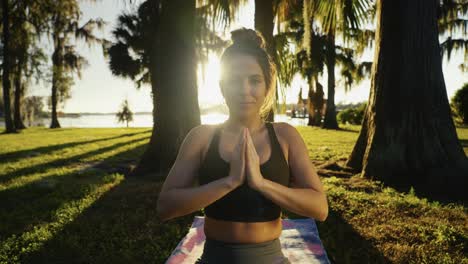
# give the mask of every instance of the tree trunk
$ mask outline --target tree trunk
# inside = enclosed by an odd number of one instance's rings
[[[256,31],[257,30],[262,34],[265,39],[266,44],[266,48],[276,65],[280,65],[277,62],[276,53],[273,35],[274,23],[273,0],[255,0],[255,15],[254,22]],[[271,109],[266,118],[267,121],[272,122],[274,121],[274,111]],[[275,86],[276,91],[275,92],[277,96],[277,86]]]
[[[336,62],[335,59],[336,55],[335,46],[335,33],[333,28],[327,35],[327,55],[326,62],[328,77],[327,98],[327,102],[324,121],[323,128],[332,129],[339,129],[336,117],[335,102],[335,66]]]
[[[50,128],[61,128],[60,124],[58,120],[57,112],[58,98],[58,87],[57,87],[61,72],[62,68],[62,41],[57,31],[54,35],[54,51],[52,57],[53,66],[52,81],[52,86],[51,101],[52,105],[51,122]]]
[[[324,94],[323,91],[323,87],[318,81],[318,75],[309,77],[309,100],[310,107],[309,108],[309,115],[308,126],[321,126],[322,115],[323,103],[323,98]]]
[[[22,129],[26,128],[26,127],[23,122],[21,111],[21,103],[23,95],[23,88],[21,80],[22,76],[22,69],[23,63],[21,59],[18,62],[15,79],[15,90],[14,111],[14,119],[15,127],[18,129]]]
[[[468,174],[468,160],[458,139],[450,111],[448,99],[442,70],[440,50],[438,38],[437,12],[439,0],[415,0],[411,1],[401,0],[378,0],[377,13],[378,21],[376,35],[376,47],[369,100],[359,137],[347,162],[348,166],[362,171],[360,176],[372,179],[376,179],[405,190],[412,186],[420,194],[439,199],[462,200],[466,201],[466,178]]]
[[[154,37],[155,44],[151,56],[151,77],[153,104],[153,130],[148,147],[138,165],[132,174],[139,175],[154,173],[165,176],[175,161],[180,145],[187,134],[191,129],[200,124],[200,112],[198,102],[198,97],[196,71],[195,43],[194,39],[195,11],[195,1],[179,0],[163,0],[162,5],[161,19],[155,28]]]
[[[9,7],[8,0],[2,0],[3,18],[2,22],[3,24],[3,72],[2,79],[3,91],[4,109],[5,123],[6,133],[12,133],[17,132],[12,118],[11,111],[10,88],[10,52],[9,47],[10,43],[9,18]]]

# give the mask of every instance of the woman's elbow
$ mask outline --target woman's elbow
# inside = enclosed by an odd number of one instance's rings
[[[167,203],[165,203],[165,199],[163,197],[162,193],[161,193],[158,198],[156,207],[156,211],[158,219],[162,222],[164,222],[169,220],[172,218],[169,211],[167,207]]]
[[[322,212],[317,219],[318,221],[323,222],[327,219],[328,215],[328,208],[327,206],[325,210],[322,210]]]
[[[323,194],[324,200],[324,201],[321,212],[320,216],[318,220],[322,222],[323,222],[327,219],[329,211],[329,208],[326,194],[325,193]]]
[[[315,212],[314,216],[312,218],[321,222],[323,222],[327,219],[329,210],[327,198],[325,194],[323,192],[323,202],[321,203],[320,210],[316,211]]]

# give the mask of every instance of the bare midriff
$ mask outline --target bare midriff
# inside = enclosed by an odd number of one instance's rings
[[[282,223],[280,217],[272,221],[262,222],[238,222],[219,220],[205,216],[204,232],[207,238],[230,243],[259,243],[273,240],[277,238],[281,235],[282,227]]]

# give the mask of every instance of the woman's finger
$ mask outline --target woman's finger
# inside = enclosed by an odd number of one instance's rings
[[[243,138],[242,142],[241,155],[243,159],[244,157],[244,155],[246,147],[245,133],[245,129],[244,127],[242,134],[242,140]]]

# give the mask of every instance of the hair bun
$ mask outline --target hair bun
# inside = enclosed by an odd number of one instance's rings
[[[233,42],[233,45],[244,47],[249,47],[260,48],[265,49],[265,41],[261,33],[257,31],[252,29],[248,29],[243,27],[243,28],[238,29],[233,31],[231,31],[231,38]]]

